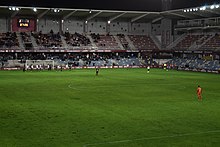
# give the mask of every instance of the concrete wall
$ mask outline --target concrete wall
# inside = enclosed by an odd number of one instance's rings
[[[56,33],[60,31],[60,23],[61,23],[60,19],[59,19],[43,18],[39,20],[38,23],[37,31],[42,31],[42,33],[49,33],[51,30],[52,29],[54,33]]]
[[[67,19],[69,20],[65,20],[63,23],[63,32],[66,32],[67,31],[73,34],[73,33],[78,32],[79,33],[83,33],[84,29],[84,23],[81,21],[76,20],[72,19]]]
[[[89,33],[93,33],[106,34],[107,32],[107,22],[103,21],[100,21],[92,20],[90,21],[89,21],[86,28],[88,34]]]
[[[149,23],[133,23],[132,25],[131,23],[131,28],[130,32],[131,34],[140,35],[146,35],[151,33],[151,24]]]
[[[6,32],[9,30],[7,29],[8,27],[7,19],[5,18],[0,18],[0,33]]]
[[[110,34],[128,34],[143,35],[152,34],[156,36],[160,36],[162,31],[161,29],[162,25],[163,24],[157,23],[159,24],[143,23],[132,23],[124,21],[114,21],[109,24],[106,21],[102,20],[91,20],[86,24],[83,20],[79,20],[72,18],[67,19],[62,21],[60,18],[56,18],[44,17],[36,21],[37,24],[36,31],[41,31],[44,33],[48,33],[52,30],[56,33],[60,31],[64,32],[68,31],[71,33],[76,33],[74,32],[83,33],[83,32],[90,33],[94,33],[105,34],[110,31]],[[0,18],[0,31],[5,33],[8,29],[9,25],[7,24],[7,20],[3,18]],[[163,27],[167,27],[166,23],[164,23]],[[170,28],[167,29],[170,30]]]
[[[127,22],[112,22],[110,25],[110,30],[111,34],[128,34],[129,32],[129,23]]]
[[[162,32],[161,35],[162,35],[161,37],[162,41],[162,45],[165,46],[169,45],[172,41],[172,21],[169,19],[162,19],[161,24],[161,28]]]

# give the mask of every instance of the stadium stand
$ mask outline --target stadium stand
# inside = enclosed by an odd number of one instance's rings
[[[135,47],[136,48],[140,50],[158,50],[157,46],[155,44],[152,39],[148,36],[144,35],[129,35],[130,40],[132,41]]]
[[[217,32],[213,37],[204,44],[201,48],[204,49],[209,49],[214,50],[219,48],[220,46],[220,36]]]
[[[41,31],[37,33],[33,33],[33,35],[36,39],[36,41],[39,46],[39,47],[43,47],[52,48],[52,47],[57,48],[62,47],[62,45],[61,36],[59,32],[55,34],[55,32],[54,34],[52,29],[49,34],[43,34]]]
[[[108,35],[108,34],[106,35],[99,35],[96,37],[93,35],[93,39],[95,37],[95,40],[94,41],[99,49],[106,49],[115,50],[119,50],[120,48],[113,35]]]
[[[54,11],[49,8],[37,8],[36,15],[40,16],[37,20],[35,15],[32,14],[32,8],[28,7],[23,7],[18,9],[19,13],[15,13],[10,19],[6,18],[0,13],[0,60],[4,63],[4,67],[15,65],[12,60],[16,60],[16,68],[26,60],[52,60],[56,63],[64,66],[71,64],[78,67],[111,66],[145,66],[149,65],[158,67],[166,61],[172,59],[176,54],[180,58],[171,60],[180,67],[184,67],[183,65],[189,65],[190,68],[198,69],[202,68],[205,70],[217,70],[220,57],[220,35],[219,26],[220,18],[215,15],[210,14],[207,10],[203,10],[204,13],[208,12],[210,16],[199,17],[200,10],[192,12],[189,10],[173,10],[172,14],[166,11],[160,13],[151,12],[149,16],[147,12],[127,11],[96,10],[96,14],[91,15],[87,9],[64,9],[60,8],[60,11]],[[10,15],[13,10],[6,6],[1,6],[0,11]],[[212,55],[212,60],[206,60],[201,57]],[[189,54],[198,58],[192,59],[188,58]],[[220,7],[211,10],[217,13]],[[211,6],[207,6],[207,9],[211,9]],[[110,20],[105,19],[107,15]],[[10,60],[10,64],[6,63]],[[164,60],[163,62],[157,60]],[[126,54],[124,57],[122,54]],[[25,17],[27,14],[28,18]]]
[[[7,48],[5,49],[10,48],[18,48],[19,46],[19,45],[16,33],[14,32],[8,32],[4,33],[1,33],[0,36],[0,48]]]
[[[200,34],[188,34],[183,40],[176,45],[175,49],[181,49],[179,50],[185,49],[189,49],[192,44],[193,46],[193,43],[198,42],[196,41],[200,41],[198,40],[204,37],[204,35]]]
[[[126,39],[124,34],[117,34],[117,36],[119,39],[121,43],[124,48],[125,49],[129,50],[130,49],[128,41]]]
[[[85,36],[76,32],[73,34],[68,33],[70,32],[65,32],[64,37],[65,35],[65,39],[67,43],[70,47],[74,47],[78,46],[76,47],[85,46],[90,46],[91,44],[90,39]]]
[[[21,38],[22,36],[22,42],[23,40],[22,44],[23,43],[25,48],[28,50],[33,48],[33,45],[31,39],[31,33],[24,32],[20,32]]]
[[[202,59],[194,58],[189,59],[179,58],[173,58],[173,59],[167,62],[167,64],[171,66],[172,64],[175,68],[180,69],[196,71],[203,71],[201,70],[210,71],[218,71],[220,68],[219,60],[214,60],[210,61]]]

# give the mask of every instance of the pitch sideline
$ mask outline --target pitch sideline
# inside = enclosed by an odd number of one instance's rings
[[[111,144],[124,143],[136,141],[147,140],[153,140],[162,139],[171,138],[180,137],[187,136],[198,135],[203,134],[216,133],[220,133],[220,130],[216,130],[214,131],[210,131],[202,132],[192,133],[178,134],[174,135],[160,136],[155,137],[139,138],[135,139],[121,140],[116,141],[104,142],[96,143],[86,144],[82,146],[85,147],[99,145]]]

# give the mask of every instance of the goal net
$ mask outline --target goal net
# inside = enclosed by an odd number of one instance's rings
[[[26,70],[33,69],[54,69],[54,60],[26,60],[25,64],[25,68]]]

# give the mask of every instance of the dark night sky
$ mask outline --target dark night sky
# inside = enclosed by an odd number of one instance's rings
[[[17,6],[37,6],[48,7],[69,8],[78,8],[99,9],[120,10],[134,10],[153,11],[160,11],[161,9],[161,0],[107,0],[109,1],[103,0],[34,0],[0,0],[0,5]],[[220,0],[173,0],[173,9],[181,8],[185,8],[197,6],[201,6],[207,4],[220,3]]]

